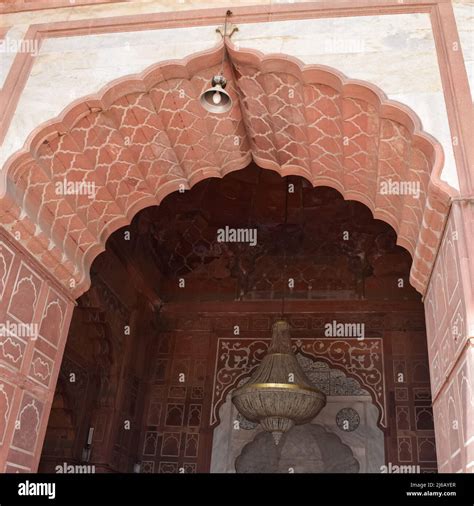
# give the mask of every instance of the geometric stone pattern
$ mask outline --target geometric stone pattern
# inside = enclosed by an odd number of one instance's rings
[[[31,260],[29,256],[12,243],[4,232],[0,232],[0,321],[2,328],[0,335],[0,472],[28,472],[36,470],[38,463],[64,347],[73,305]]]
[[[387,339],[390,343],[391,360],[387,361],[387,389],[392,405],[389,416],[389,425],[392,429],[387,436],[387,461],[395,465],[419,465],[421,472],[436,472],[436,463],[437,459],[434,432],[432,403],[426,337],[425,330],[415,328],[408,333],[397,330],[386,334]]]
[[[7,193],[0,202],[0,223],[76,298],[90,285],[89,268],[94,258],[104,249],[106,239],[115,229],[128,224],[139,210],[159,203],[165,196],[181,187],[188,188],[203,179],[221,176],[247,166],[252,159],[263,168],[275,170],[282,175],[303,175],[314,185],[332,186],[346,198],[361,201],[371,209],[375,217],[387,221],[397,231],[398,243],[409,251],[413,258],[410,281],[417,290],[424,293],[441,236],[449,205],[449,197],[457,193],[438,179],[443,157],[440,145],[421,131],[421,125],[414,113],[400,104],[389,101],[379,89],[367,83],[349,80],[336,71],[326,67],[306,66],[286,55],[266,57],[255,51],[236,51],[229,45],[233,73],[227,64],[224,70],[229,82],[227,89],[234,101],[232,110],[222,117],[208,113],[199,105],[199,97],[219,68],[223,50],[221,46],[178,63],[162,63],[141,74],[115,82],[97,94],[74,103],[59,117],[38,128],[30,137],[23,150],[10,158],[4,168],[7,172]],[[379,192],[380,184],[387,179],[420,183],[419,199],[409,195],[384,195]],[[84,195],[59,195],[56,184],[65,181],[94,183],[97,192],[95,198]]]
[[[326,362],[316,362],[305,356],[298,354],[297,359],[303,370],[312,383],[324,393],[330,396],[359,396],[370,395],[367,390],[362,389],[358,381],[353,378],[345,376],[343,371],[336,369],[331,369]]]
[[[140,421],[143,413],[143,401],[144,381],[148,368],[143,365],[148,336],[154,334],[154,328],[147,329],[147,306],[143,304],[139,313],[134,309],[133,287],[129,287],[129,299],[122,300],[122,292],[116,293],[113,283],[98,277],[96,265],[92,274],[93,286],[78,302],[73,315],[50,415],[38,472],[54,472],[57,464],[80,461],[85,442],[92,426],[93,432],[91,453],[89,464],[94,465],[97,473],[108,472],[131,472],[136,461],[137,446],[141,431]],[[130,326],[129,334],[123,333],[126,325]],[[137,323],[146,325],[137,331]],[[137,348],[137,335],[141,343]],[[123,421],[128,421],[128,428]]]
[[[0,221],[5,229],[0,244],[0,321],[39,325],[38,339],[26,339],[12,332],[0,338],[0,470],[35,470],[49,412],[72,309],[71,298],[81,295],[89,285],[89,268],[94,258],[104,249],[106,239],[116,228],[128,224],[139,209],[158,203],[181,184],[186,188],[207,177],[220,177],[255,160],[261,166],[285,174],[303,175],[315,185],[330,185],[349,199],[360,200],[372,210],[374,216],[391,224],[397,232],[399,244],[407,248],[414,258],[409,280],[426,297],[425,304],[440,471],[473,470],[474,450],[472,317],[472,258],[472,229],[472,211],[454,203],[444,237],[443,230],[454,191],[438,179],[443,157],[438,143],[420,131],[420,123],[411,111],[386,99],[382,92],[369,84],[351,81],[331,69],[315,66],[305,67],[289,57],[265,57],[255,52],[230,50],[234,72],[227,88],[235,103],[229,115],[221,118],[205,112],[198,104],[198,97],[218,68],[221,51],[212,51],[180,63],[158,65],[136,79],[124,79],[91,98],[74,103],[59,119],[42,126],[30,138],[22,151],[8,160],[7,192],[0,202]],[[420,182],[420,198],[379,194],[379,183],[386,179]],[[55,190],[57,181],[92,181],[98,189],[94,200],[85,195],[59,196]],[[400,437],[400,454],[413,455],[414,449]],[[24,432],[15,430],[15,422],[20,422]],[[423,449],[430,442],[419,441]]]
[[[435,429],[439,472],[474,472],[474,352],[473,345],[474,331],[473,280],[471,275],[474,271],[472,256],[474,237],[473,231],[474,221],[472,203],[464,202],[455,202],[452,206],[446,229],[425,299],[425,306]]]
[[[203,422],[203,414],[205,398],[205,384],[207,373],[209,342],[209,336],[195,337],[182,332],[166,332],[161,334],[153,353],[155,366],[149,377],[151,386],[145,400],[145,411],[140,450],[142,463],[140,473],[186,473],[205,472],[207,466],[204,446],[206,440],[202,430]]]
[[[390,429],[385,434],[386,446],[385,459],[393,464],[420,465],[422,473],[436,470],[436,460],[424,323],[413,307],[410,311],[394,311],[391,307],[373,316],[367,314],[346,313],[343,318],[348,321],[365,321],[367,335],[380,335],[384,339],[367,337],[361,343],[355,339],[324,338],[324,322],[342,318],[341,313],[333,313],[321,310],[309,314],[293,312],[286,315],[292,329],[292,341],[299,360],[308,376],[329,395],[340,395],[356,391],[348,382],[357,381],[362,389],[369,393],[380,412],[384,412]],[[209,470],[205,455],[206,442],[202,440],[219,422],[218,400],[227,397],[234,386],[246,381],[254,366],[248,362],[260,361],[265,352],[272,323],[277,315],[264,312],[250,314],[234,310],[235,314],[206,312],[198,314],[165,313],[167,330],[176,329],[191,342],[209,340],[209,346],[207,354],[208,374],[204,387],[206,392],[215,392],[212,401],[203,404],[201,427],[199,433],[201,447],[199,469],[205,472]],[[375,400],[374,390],[377,374],[372,378],[359,379],[356,374],[363,378],[363,367],[376,374],[379,366],[370,367],[370,353],[362,353],[358,345],[376,343],[380,346],[383,339],[384,368],[381,383],[385,384],[385,398],[382,396],[383,410]],[[327,342],[327,347],[338,341],[349,341],[354,369],[350,372],[351,363],[342,363],[348,354],[334,352],[330,355],[326,349],[317,354],[318,346],[314,349],[312,345]],[[162,415],[164,407],[159,408],[156,401],[147,430],[156,431],[157,419]],[[396,360],[402,363],[407,374],[401,383],[395,380]],[[240,336],[233,336],[234,324],[240,327]],[[223,349],[222,343],[235,344],[230,351]],[[345,381],[343,385],[336,373],[345,374]],[[334,374],[327,376],[327,363]],[[317,368],[310,366],[309,362],[318,364]],[[159,467],[156,461],[154,468],[156,473]],[[169,377],[159,373],[160,378]],[[306,352],[301,352],[307,343]],[[159,353],[156,357],[165,357]],[[166,390],[159,394],[166,395]],[[410,447],[410,454],[405,450]]]

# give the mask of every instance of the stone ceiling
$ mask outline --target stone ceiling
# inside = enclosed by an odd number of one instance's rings
[[[407,281],[412,259],[408,252],[396,244],[396,233],[383,221],[374,219],[367,207],[357,202],[344,200],[336,190],[326,187],[313,187],[306,179],[296,176],[282,177],[275,172],[262,169],[253,164],[245,169],[231,173],[223,178],[214,178],[203,181],[184,194],[176,192],[164,199],[160,206],[151,207],[139,212],[130,226],[113,234],[109,240],[107,250],[93,266],[93,272],[103,272],[109,250],[124,252],[127,262],[133,262],[164,302],[279,299],[283,296],[294,299],[419,299],[419,295]],[[242,242],[220,242],[217,235],[227,226],[233,229],[256,229],[256,245]],[[285,189],[290,183],[294,191],[289,194],[285,213]],[[289,277],[295,281],[291,291],[287,285]],[[130,231],[130,240],[124,240],[124,230]],[[185,288],[179,286],[179,279],[184,279]],[[398,286],[401,278],[404,286]]]
[[[376,218],[383,219],[395,229],[398,243],[408,249],[413,258],[410,280],[419,292],[424,292],[437,251],[453,190],[439,179],[443,158],[441,146],[421,130],[420,122],[412,111],[400,104],[389,101],[379,89],[367,83],[349,80],[335,70],[320,66],[306,66],[285,55],[264,56],[256,51],[237,51],[229,45],[229,58],[224,70],[234,105],[229,114],[221,116],[205,112],[198,102],[201,92],[209,86],[211,76],[219,71],[223,45],[179,62],[163,62],[140,75],[128,77],[112,83],[96,95],[74,103],[57,119],[40,126],[29,138],[24,148],[7,162],[7,193],[0,203],[0,221],[75,298],[90,285],[89,269],[93,260],[105,247],[105,242],[112,232],[130,223],[137,212],[145,207],[159,204],[166,195],[181,188],[188,188],[208,177],[219,177],[247,166],[252,160],[263,168],[275,170],[282,175],[302,175],[314,186],[330,186],[341,192],[346,199],[358,200],[369,207]],[[89,195],[57,195],[57,182],[64,181],[88,181],[96,186],[97,194],[92,200]],[[380,193],[380,183],[387,180],[415,182],[420,185],[420,196]]]

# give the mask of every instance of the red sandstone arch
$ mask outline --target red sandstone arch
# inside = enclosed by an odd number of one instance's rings
[[[409,251],[413,258],[410,280],[417,290],[424,294],[440,241],[451,197],[457,192],[439,179],[443,161],[442,149],[438,142],[421,130],[421,124],[414,112],[401,104],[388,100],[380,89],[365,82],[350,80],[332,68],[314,65],[306,66],[294,58],[283,55],[263,55],[256,51],[238,51],[229,44],[230,61],[225,68],[229,92],[235,103],[227,116],[208,113],[199,105],[199,96],[219,70],[223,49],[222,45],[184,60],[160,63],[139,75],[125,77],[109,84],[97,94],[74,102],[60,116],[38,127],[29,137],[22,150],[8,158],[4,168],[6,190],[0,202],[0,221],[76,298],[90,286],[89,269],[93,260],[105,247],[106,240],[113,231],[129,223],[139,210],[159,202],[182,185],[187,188],[208,177],[218,177],[245,167],[252,159],[263,168],[306,177],[315,185],[328,185],[340,191],[346,199],[358,200],[370,208],[374,216],[389,223],[397,231],[398,243]],[[388,179],[419,182],[421,190],[418,200],[409,195],[383,195],[379,192],[380,182]],[[55,183],[65,180],[94,182],[98,191],[94,200],[85,195],[57,195]]]

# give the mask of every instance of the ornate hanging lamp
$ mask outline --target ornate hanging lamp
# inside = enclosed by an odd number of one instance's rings
[[[232,395],[232,400],[238,411],[250,421],[260,423],[264,430],[272,433],[276,445],[278,445],[282,435],[296,425],[310,422],[322,409],[326,403],[326,395],[313,385],[300,366],[291,348],[290,328],[288,323],[283,319],[274,322],[272,330],[272,340],[266,355],[247,383],[234,391]],[[285,227],[287,223],[288,192],[287,188],[285,206]],[[284,305],[285,295],[283,291],[282,302],[282,318],[284,315]],[[285,267],[284,271],[286,277],[286,248],[284,249]]]
[[[275,443],[278,445],[282,435],[296,425],[310,422],[321,410],[326,405],[326,398],[325,394],[313,386],[303,371],[291,349],[291,342],[288,322],[279,319],[273,326],[271,343],[266,355],[248,382],[233,392],[232,400],[240,413],[250,421],[259,422],[264,430],[272,433]]]

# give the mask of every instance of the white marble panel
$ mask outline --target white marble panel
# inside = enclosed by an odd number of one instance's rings
[[[351,448],[354,456],[360,464],[360,473],[380,473],[381,467],[385,463],[384,436],[382,430],[377,426],[378,410],[373,404],[370,396],[329,396],[325,407],[312,422],[321,425],[327,430],[336,434],[342,442]],[[220,424],[214,429],[211,462],[211,473],[235,473],[235,461],[246,444],[252,441],[262,430],[259,425],[254,429],[236,429],[233,423],[237,420],[238,412],[232,403],[230,393],[220,411]],[[350,431],[341,430],[336,423],[336,415],[343,408],[354,408],[360,416],[360,425],[356,430]]]

